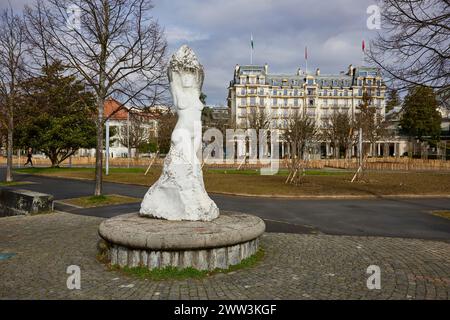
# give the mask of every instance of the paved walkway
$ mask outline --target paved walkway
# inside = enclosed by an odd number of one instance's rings
[[[39,216],[2,218],[0,225],[0,253],[15,253],[13,257],[0,261],[0,299],[186,299],[450,299],[450,244],[445,242],[394,238],[266,233],[262,239],[262,245],[267,251],[263,261],[254,268],[229,274],[216,275],[199,280],[171,281],[151,281],[138,279],[115,272],[107,271],[105,266],[96,261],[97,228],[102,218],[60,213]],[[67,277],[66,270],[69,265],[78,265],[81,269],[81,290],[71,291],[66,288]],[[368,276],[365,271],[369,265],[378,265],[381,269],[381,290],[367,290],[366,283]]]
[[[244,212],[257,215],[266,221],[268,231],[273,232],[312,234],[346,235],[355,236],[372,236],[414,238],[450,241],[450,220],[434,216],[428,213],[434,210],[450,210],[450,198],[432,199],[400,199],[344,200],[289,200],[285,199],[240,197],[220,195],[211,195],[214,200],[222,210]],[[17,187],[48,193],[54,195],[56,199],[65,199],[83,196],[92,195],[95,182],[15,174],[15,178],[19,181],[32,181],[36,184]],[[111,217],[121,214],[137,212],[141,206],[137,203],[104,208],[88,209],[78,209],[57,205],[58,209],[82,215],[102,217]],[[144,186],[128,185],[112,183],[104,183],[104,190],[106,194],[118,194],[142,198],[148,189]],[[4,169],[0,169],[0,180],[4,174]]]

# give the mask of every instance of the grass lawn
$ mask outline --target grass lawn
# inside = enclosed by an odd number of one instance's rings
[[[62,202],[67,204],[85,208],[89,208],[115,205],[129,203],[134,203],[142,201],[136,198],[119,195],[103,195],[101,196],[93,196],[70,199],[63,200]]]
[[[270,176],[261,176],[256,170],[228,170],[204,169],[204,178],[207,191],[213,193],[229,193],[255,195],[290,196],[342,196],[346,195],[363,196],[396,195],[450,195],[450,173],[442,172],[366,172],[364,181],[351,183],[353,172],[336,170],[312,170],[308,171],[301,184],[296,186],[285,183],[287,171],[281,171],[278,175]],[[145,177],[145,168],[111,168],[109,176],[104,176],[105,181],[151,186],[161,175],[161,168],[154,167]],[[28,168],[17,170],[17,172],[69,178],[94,179],[94,168]]]
[[[13,182],[0,182],[0,187],[4,187],[15,186],[25,185],[32,184],[32,182],[23,181],[19,181],[15,182],[15,181]]]
[[[432,213],[433,215],[448,219],[450,219],[450,211],[432,211]]]

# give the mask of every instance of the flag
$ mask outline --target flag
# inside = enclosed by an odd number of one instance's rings
[[[365,52],[365,42],[363,39],[362,44],[362,51]]]
[[[309,59],[308,58],[308,53],[307,46],[305,46],[305,60]]]
[[[254,45],[253,36],[251,33],[251,48],[254,49]]]

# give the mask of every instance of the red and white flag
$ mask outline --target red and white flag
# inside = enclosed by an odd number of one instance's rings
[[[363,39],[362,44],[362,51],[365,52],[365,42]]]

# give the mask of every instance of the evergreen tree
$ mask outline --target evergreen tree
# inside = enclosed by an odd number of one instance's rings
[[[401,100],[397,90],[395,89],[389,89],[387,92],[386,111],[386,113],[392,110],[394,107],[402,105],[401,104]]]
[[[42,69],[42,75],[28,79],[21,84],[21,96],[17,112],[14,135],[17,146],[24,148],[30,148],[43,152],[51,161],[53,167],[59,166],[61,162],[68,158],[81,148],[96,148],[96,127],[94,119],[94,110],[95,101],[93,95],[85,90],[85,86],[74,77],[65,75],[65,70],[60,62],[56,62]]]
[[[442,117],[438,110],[438,104],[435,93],[432,88],[424,86],[417,86],[409,90],[408,94],[405,98],[403,106],[403,110],[404,110],[400,124],[403,132],[424,142],[425,137],[429,137],[430,142],[434,142],[439,141],[440,138]]]

